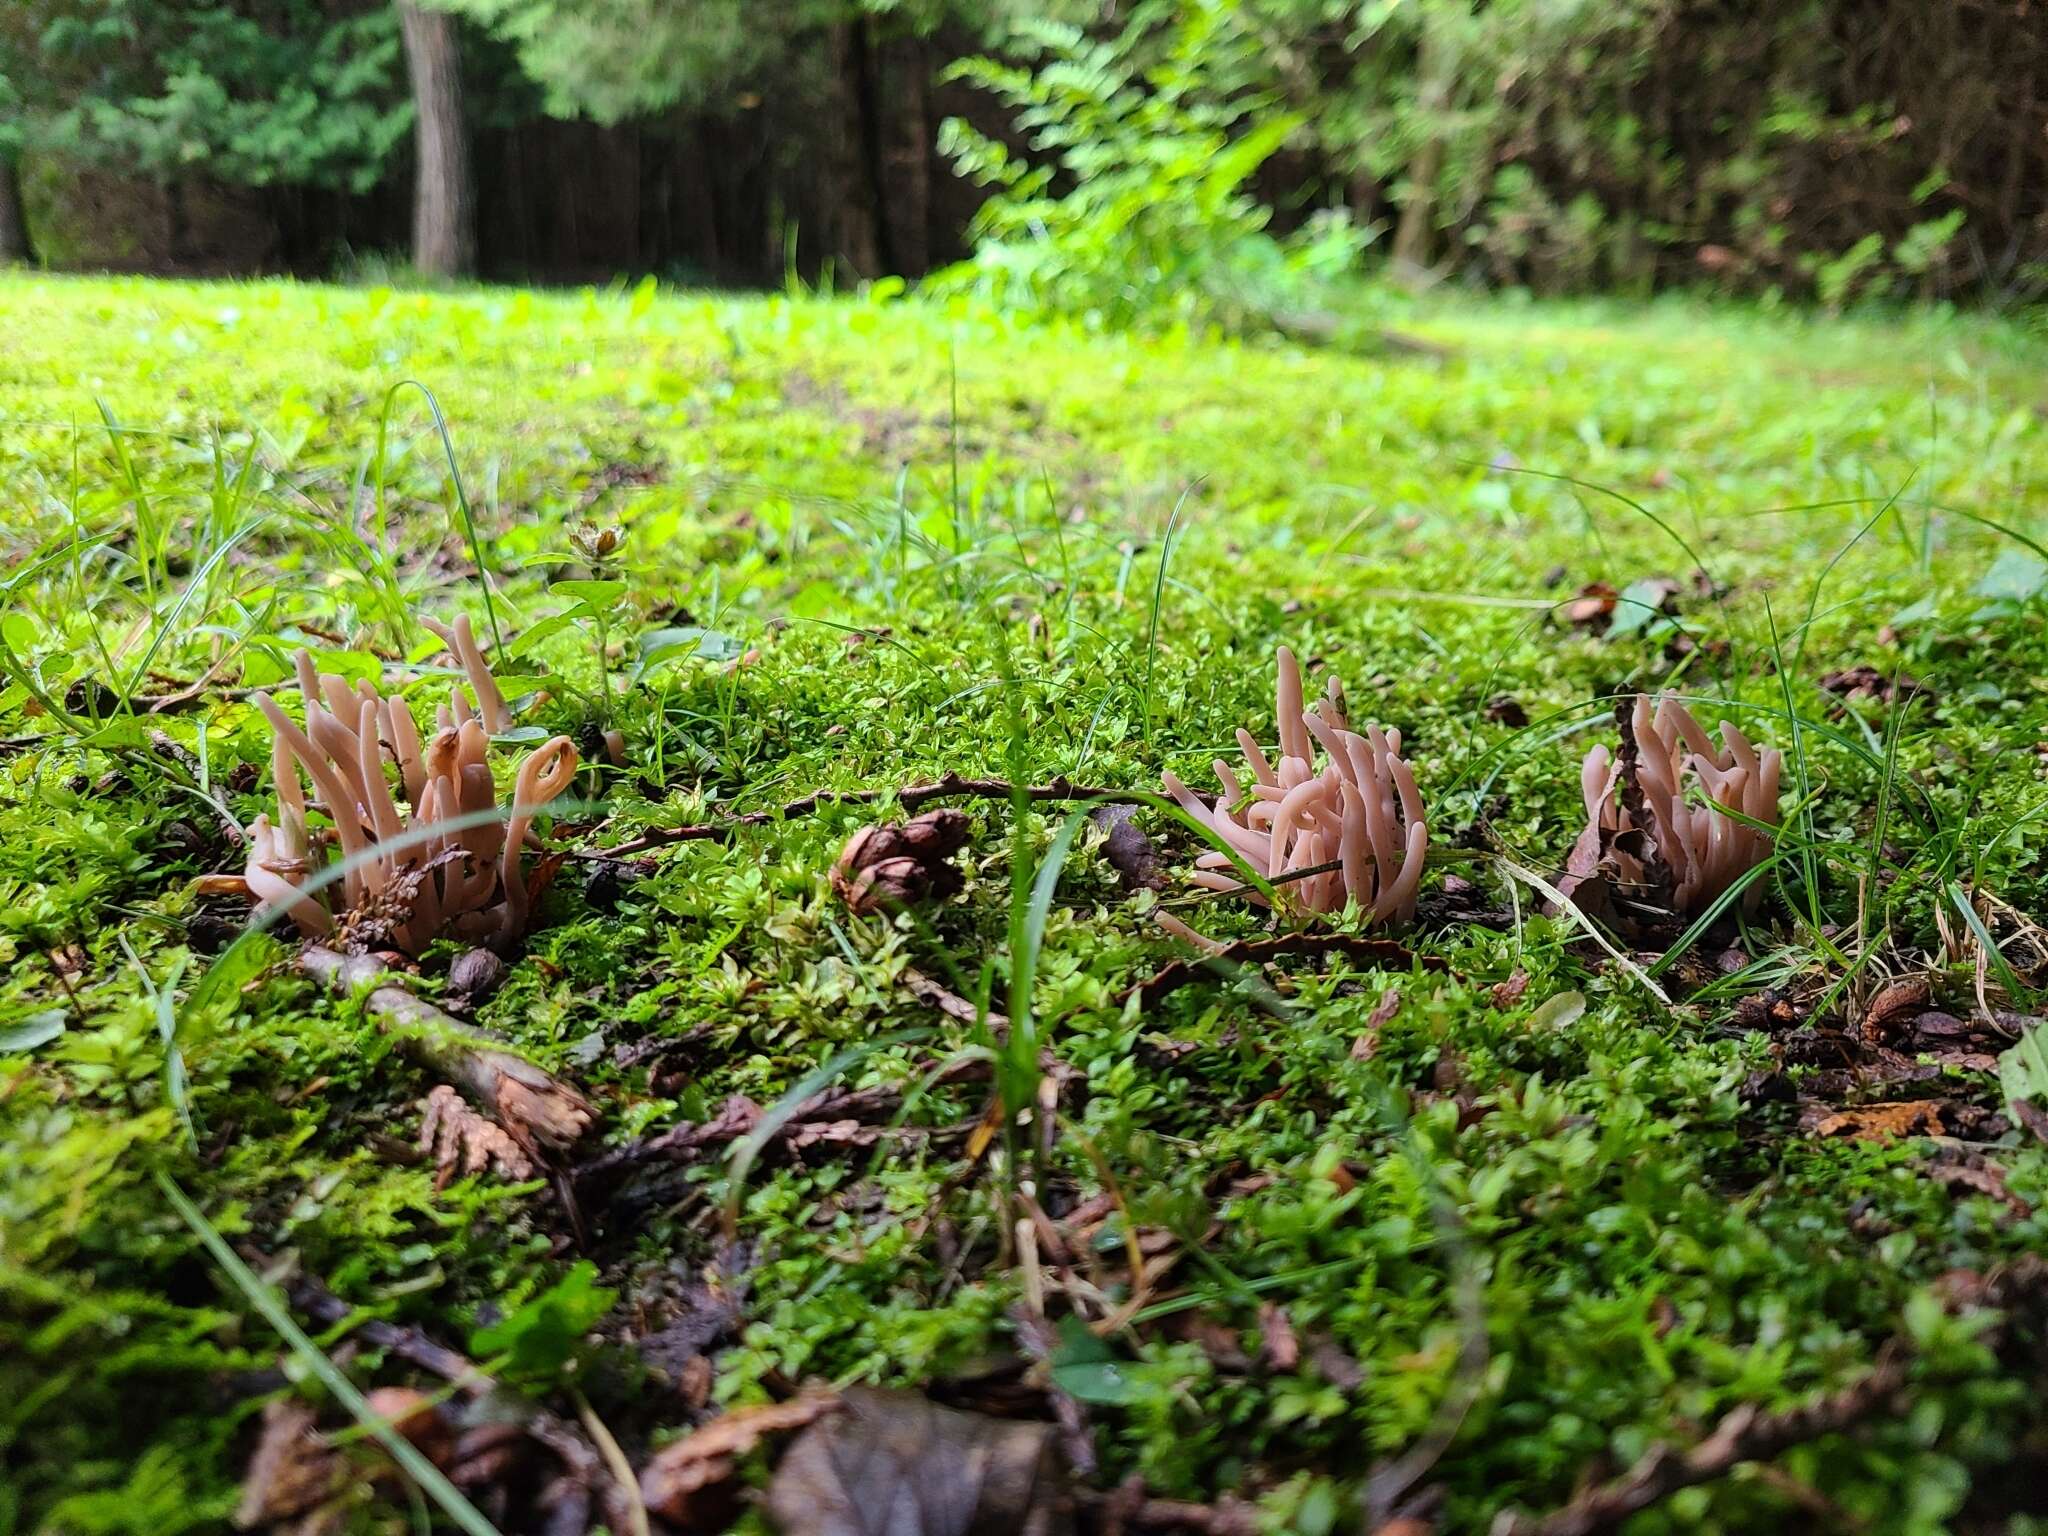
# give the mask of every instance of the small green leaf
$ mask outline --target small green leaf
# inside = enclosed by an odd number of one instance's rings
[[[2019,1041],[1999,1056],[2000,1082],[2007,1102],[2024,1099],[2048,1103],[2048,1026],[2037,1024],[2022,1033]]]
[[[617,1293],[596,1285],[597,1267],[587,1259],[574,1265],[556,1285],[534,1297],[498,1323],[476,1331],[471,1338],[472,1352],[480,1356],[504,1359],[506,1373],[516,1376],[545,1377],[559,1375],[575,1356],[586,1334],[613,1306]]]
[[[1571,989],[1548,998],[1530,1017],[1526,1026],[1530,1031],[1560,1030],[1576,1022],[1586,1012],[1587,1000],[1583,993]]]
[[[1611,638],[1636,633],[1663,617],[1662,608],[1670,589],[1665,583],[1654,579],[1645,579],[1630,584],[1617,597],[1607,634]]]
[[[2039,594],[2048,583],[2048,566],[2031,554],[2021,550],[2009,548],[2001,552],[1990,568],[1971,588],[1973,595],[1998,600],[2025,601]]]
[[[1059,1388],[1080,1401],[1096,1404],[1122,1404],[1136,1400],[1141,1394],[1138,1386],[1128,1375],[1125,1366],[1106,1343],[1092,1334],[1078,1319],[1068,1315],[1059,1325],[1060,1341],[1051,1358],[1051,1378]]]
[[[699,659],[715,662],[729,661],[742,654],[744,646],[735,636],[697,626],[680,626],[653,631],[639,637],[640,658],[635,676],[644,676],[655,668],[681,658],[693,656]]]
[[[508,657],[524,657],[541,643],[556,634],[570,628],[582,618],[595,618],[597,613],[586,604],[579,604],[563,612],[535,621],[506,647]]]
[[[67,1026],[62,1009],[49,1009],[28,1016],[15,1026],[0,1030],[0,1056],[26,1053],[47,1043],[65,1032]]]
[[[575,598],[589,604],[596,610],[608,609],[622,600],[628,590],[626,581],[614,579],[566,579],[550,583],[549,590],[554,595]]]

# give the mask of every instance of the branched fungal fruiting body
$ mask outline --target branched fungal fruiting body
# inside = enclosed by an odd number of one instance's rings
[[[495,819],[437,828],[497,811],[497,793],[486,759],[487,721],[506,723],[503,700],[463,619],[445,637],[461,659],[479,704],[473,713],[457,687],[441,713],[444,726],[423,744],[405,701],[384,698],[369,685],[318,673],[310,655],[300,652],[295,663],[306,712],[303,728],[265,693],[252,700],[274,732],[272,761],[278,796],[278,817],[258,816],[251,829],[247,883],[263,904],[284,910],[306,937],[327,936],[335,925],[327,903],[303,889],[323,861],[315,852],[301,770],[330,821],[347,867],[339,889],[346,910],[374,908],[387,923],[392,946],[415,955],[441,933],[504,947],[524,933],[529,901],[519,859],[534,813],[568,787],[579,761],[568,737],[555,736],[525,757],[517,772],[510,804]],[[387,778],[386,763],[394,764],[409,815],[402,815]]]
[[[1777,749],[1757,749],[1733,723],[1721,722],[1719,750],[1679,700],[1637,695],[1624,717],[1624,749],[1618,761],[1600,744],[1589,750],[1581,769],[1581,788],[1590,821],[1581,845],[1603,849],[1624,883],[1655,886],[1668,874],[1672,910],[1687,915],[1703,911],[1768,856],[1779,819],[1778,800],[1782,761]],[[1630,850],[1624,835],[1637,831],[1648,835],[1648,858]],[[1700,788],[1707,803],[1688,805],[1684,791],[1688,778]],[[1754,908],[1762,887],[1753,883],[1742,896],[1745,909]]]
[[[1272,881],[1323,865],[1337,866],[1275,886],[1285,904],[1327,915],[1354,903],[1376,923],[1412,921],[1427,848],[1427,815],[1413,775],[1400,755],[1400,732],[1368,724],[1362,734],[1348,728],[1339,683],[1332,677],[1325,697],[1306,710],[1299,666],[1290,649],[1278,650],[1277,716],[1280,760],[1273,764],[1247,730],[1236,737],[1254,780],[1247,788],[1220,758],[1213,766],[1225,794],[1212,806],[1169,772],[1163,786],[1192,817],[1221,836],[1253,869]],[[1193,880],[1217,891],[1240,892],[1263,904],[1264,898],[1231,874],[1232,860],[1213,850],[1199,857]],[[1318,742],[1327,758],[1319,771],[1313,761]]]

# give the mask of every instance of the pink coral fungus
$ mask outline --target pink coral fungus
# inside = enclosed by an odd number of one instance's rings
[[[1300,670],[1290,649],[1278,649],[1277,718],[1280,756],[1274,764],[1247,730],[1236,737],[1253,779],[1248,788],[1220,758],[1213,766],[1225,793],[1212,806],[1168,772],[1163,785],[1190,815],[1220,836],[1256,871],[1275,883],[1283,901],[1304,911],[1328,914],[1354,903],[1378,924],[1413,919],[1428,840],[1426,812],[1412,773],[1400,754],[1400,732],[1368,724],[1362,733],[1349,729],[1338,682],[1332,677],[1325,696],[1306,709]],[[1199,857],[1193,879],[1201,885],[1264,900],[1230,872],[1232,860],[1214,850]],[[1314,761],[1318,743],[1326,756],[1320,771]]]
[[[245,876],[250,892],[268,908],[281,909],[308,938],[331,934],[336,921],[323,892],[307,890],[324,861],[308,819],[314,804],[329,818],[347,870],[335,885],[344,911],[374,909],[391,946],[415,955],[441,933],[504,947],[524,934],[529,899],[520,857],[534,813],[569,787],[579,762],[570,739],[557,735],[531,752],[518,767],[509,804],[501,810],[486,755],[487,731],[508,723],[504,702],[464,619],[440,634],[459,658],[478,702],[474,710],[457,687],[440,713],[442,727],[423,743],[406,702],[382,697],[371,685],[320,673],[304,651],[295,659],[305,718],[301,726],[265,693],[253,700],[273,731],[272,761],[277,790],[277,817],[256,817]],[[387,765],[396,770],[398,796],[394,796]]]

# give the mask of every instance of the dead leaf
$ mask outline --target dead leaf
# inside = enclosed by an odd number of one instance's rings
[[[1929,1167],[1929,1176],[1949,1188],[1960,1188],[1983,1194],[2004,1204],[2014,1217],[2024,1219],[2032,1213],[2032,1207],[2007,1187],[2005,1171],[2002,1166],[1974,1153],[1941,1158]]]
[[[1364,1383],[1367,1374],[1357,1359],[1327,1334],[1311,1334],[1309,1341],[1308,1359],[1315,1373],[1330,1385],[1348,1393],[1357,1391]]]
[[[279,1398],[265,1405],[260,1437],[244,1477],[242,1497],[232,1520],[239,1529],[275,1528],[292,1531],[297,1536],[313,1536],[339,1527],[341,1511],[331,1503],[343,1486],[345,1470],[341,1457],[316,1430],[314,1412],[294,1400]]]
[[[1866,1008],[1861,1024],[1861,1035],[1864,1042],[1872,1045],[1888,1043],[1907,1019],[1916,1016],[1931,1000],[1931,987],[1925,977],[1908,977],[1893,981],[1879,991]]]
[[[737,1514],[738,1489],[732,1486],[739,1459],[751,1452],[767,1435],[803,1428],[839,1408],[839,1397],[827,1391],[809,1391],[787,1401],[734,1408],[656,1453],[640,1472],[640,1491],[648,1511],[684,1528],[722,1529]]]
[[[1292,1372],[1298,1367],[1301,1357],[1301,1346],[1285,1310],[1277,1302],[1260,1303],[1258,1315],[1261,1335],[1260,1363],[1267,1371],[1283,1374]]]
[[[543,855],[526,875],[525,884],[528,896],[528,911],[536,907],[550,888],[569,855],[567,849],[551,851]]]
[[[1582,587],[1575,598],[1565,604],[1563,611],[1568,622],[1577,627],[1604,630],[1612,615],[1619,593],[1608,583],[1595,581]]]
[[[1941,1106],[1938,1101],[1923,1100],[1873,1104],[1829,1113],[1813,1127],[1813,1133],[1821,1137],[1846,1135],[1854,1139],[1888,1142],[1901,1136],[1942,1134]]]
[[[917,1394],[857,1388],[845,1393],[843,1411],[805,1430],[783,1458],[768,1489],[767,1510],[786,1536],[1053,1536],[1071,1529],[1070,1499],[1054,1453],[1052,1426],[1041,1423],[1006,1421],[944,1408]]]
[[[1134,823],[1135,806],[1106,804],[1097,807],[1091,814],[1090,820],[1105,833],[1102,849],[1103,858],[1117,871],[1126,892],[1143,888],[1162,889],[1166,882],[1160,871],[1157,854],[1150,840]]]
[[[1484,719],[1490,723],[1502,724],[1512,729],[1523,729],[1529,724],[1529,718],[1525,707],[1511,695],[1502,692],[1489,699],[1482,712]]]
[[[1383,1026],[1398,1013],[1403,998],[1399,988],[1390,987],[1381,997],[1365,1024],[1363,1032],[1354,1040],[1350,1052],[1351,1059],[1358,1061],[1370,1060],[1376,1052]]]
[[[471,1108],[452,1087],[438,1084],[420,1104],[424,1114],[418,1142],[419,1150],[432,1153],[437,1169],[435,1188],[442,1189],[457,1176],[493,1170],[514,1181],[532,1178],[536,1169],[524,1149],[501,1127]]]
[[[1529,988],[1531,979],[1525,971],[1517,970],[1505,981],[1495,984],[1491,989],[1491,1004],[1498,1011],[1508,1011],[1518,1004]]]
[[[453,1462],[457,1440],[456,1428],[441,1412],[439,1406],[429,1395],[414,1388],[393,1386],[376,1389],[365,1395],[367,1408],[445,1472]]]
[[[1821,678],[1819,685],[1822,690],[1845,701],[1875,700],[1889,707],[1903,700],[1910,703],[1916,696],[1932,700],[1937,696],[1925,684],[1902,672],[1889,676],[1868,663],[1830,672]]]
[[[2048,1112],[2026,1099],[2015,1099],[2010,1101],[2009,1108],[2014,1118],[2039,1141],[2048,1146]]]

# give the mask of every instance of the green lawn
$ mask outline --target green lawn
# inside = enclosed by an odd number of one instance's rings
[[[1111,1370],[1066,1325],[1051,1378],[1090,1414],[1099,1490],[1137,1474],[1155,1499],[1253,1499],[1272,1530],[1359,1530],[1373,1471],[1422,1446],[1410,1483],[1446,1533],[1556,1506],[1661,1441],[1690,1446],[1735,1406],[1789,1407],[1897,1360],[1906,1386],[1888,1412],[1660,1501],[1630,1531],[2020,1531],[2043,1504],[2039,1288],[2048,1148],[2008,1117],[1993,1070],[2048,977],[2043,596],[2048,344],[2007,322],[1430,299],[1397,322],[1436,349],[1375,355],[1034,329],[908,301],[0,278],[0,551],[7,565],[0,740],[0,1531],[161,1534],[226,1525],[263,1408],[291,1377],[331,1432],[348,1423],[170,1202],[168,1179],[257,1270],[302,1278],[492,1364],[515,1397],[602,1421],[632,1463],[714,1412],[816,1380],[920,1386],[984,1407],[989,1364],[1025,1350],[1020,1308],[1102,1322]],[[1137,1001],[1127,991],[1186,950],[1150,919],[1158,901],[1219,939],[1267,932],[1250,906],[1187,900],[1196,837],[1156,807],[1136,812],[1170,879],[1134,896],[1065,803],[972,799],[961,893],[898,918],[850,913],[827,880],[842,843],[893,806],[848,803],[611,863],[572,857],[479,1022],[590,1097],[598,1124],[569,1163],[805,1085],[908,1093],[851,1144],[769,1145],[739,1184],[719,1151],[562,1203],[547,1180],[437,1179],[409,1150],[434,1076],[360,1008],[300,979],[281,934],[235,941],[247,907],[194,881],[243,867],[233,833],[275,805],[254,685],[298,708],[290,655],[309,643],[350,676],[447,676],[418,615],[502,630],[529,724],[574,737],[587,764],[549,843],[585,851],[834,789],[911,787],[946,773],[1155,791],[1166,769],[1203,788],[1239,726],[1271,742],[1275,646],[1344,681],[1353,717],[1400,727],[1432,820],[1431,865],[1410,961],[1296,954]],[[1755,913],[1670,949],[1680,924],[1596,944],[1507,864],[1555,881],[1584,822],[1577,765],[1627,693],[1663,689],[1785,751],[1784,828]],[[1021,1017],[994,1080],[1028,1103],[1037,1086],[1019,1006],[1062,1069],[1058,1113],[967,1154],[989,1075],[922,1083],[986,1037],[913,991],[919,973]],[[588,1259],[618,1301],[574,1347],[537,1326],[472,1340]],[[358,1386],[435,1385],[387,1344],[300,1316]],[[674,1353],[709,1285],[730,1324],[712,1330],[708,1402],[676,1383]],[[349,1528],[402,1530],[415,1503],[388,1477],[344,1494]],[[1818,1132],[1836,1110],[1924,1100],[1892,1141]],[[1074,1252],[1026,1277],[1014,1233],[1031,1200]],[[1822,679],[1862,665],[1921,694],[1841,700]],[[1899,977],[1929,985],[1905,1022],[1864,1023],[1870,999]],[[1606,633],[1565,613],[1589,583],[1625,592]],[[507,1533],[539,1528],[530,1500],[471,1490]],[[438,399],[477,535],[473,545],[423,393]],[[409,985],[440,996],[454,947],[441,944]],[[641,666],[644,635],[694,631]],[[584,595],[606,613],[549,626]]]

